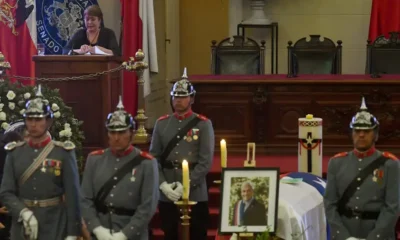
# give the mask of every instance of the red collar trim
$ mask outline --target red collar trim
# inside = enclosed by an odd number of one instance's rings
[[[49,137],[48,135],[46,139],[39,143],[33,143],[32,140],[29,140],[28,143],[30,147],[35,148],[41,148],[45,147],[49,142],[50,144],[51,139],[50,135]]]
[[[178,120],[183,120],[189,117],[193,114],[193,111],[191,110],[189,111],[183,115],[177,115],[179,114],[175,112],[174,115]]]
[[[364,152],[361,152],[355,149],[354,148],[353,152],[355,155],[356,156],[359,158],[363,158],[368,157],[375,153],[376,152],[376,148],[374,147],[373,147],[368,150]]]
[[[123,153],[118,153],[113,150],[111,150],[112,154],[117,157],[122,157],[126,156],[132,152],[134,148],[133,147],[131,144]]]

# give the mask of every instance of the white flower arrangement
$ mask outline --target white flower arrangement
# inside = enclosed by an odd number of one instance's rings
[[[42,85],[42,95],[53,112],[55,120],[49,130],[50,133],[54,140],[65,142],[69,141],[76,146],[76,153],[80,170],[83,170],[84,160],[82,149],[82,145],[84,138],[81,128],[82,122],[75,118],[72,109],[65,104],[59,93],[58,89],[53,89],[49,88],[45,85]],[[23,85],[17,81],[12,83],[6,78],[4,81],[0,82],[0,135],[10,128],[15,123],[23,121],[23,115],[26,111],[26,103],[36,97],[37,86]]]

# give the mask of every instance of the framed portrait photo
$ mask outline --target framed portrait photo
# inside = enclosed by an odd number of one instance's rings
[[[255,233],[268,231],[272,233],[276,232],[277,224],[278,196],[279,192],[279,168],[223,168],[222,173],[221,198],[220,213],[220,221],[219,234],[227,234],[244,232]]]

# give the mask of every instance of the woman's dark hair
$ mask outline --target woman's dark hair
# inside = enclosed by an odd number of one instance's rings
[[[88,7],[87,7],[84,12],[84,15],[92,16],[93,17],[97,17],[101,20],[103,20],[103,14],[101,8],[97,5],[92,5]]]

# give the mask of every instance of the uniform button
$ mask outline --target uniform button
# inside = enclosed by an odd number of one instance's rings
[[[361,162],[363,160],[361,159],[357,159]]]
[[[179,120],[179,122],[182,122],[182,120]]]
[[[341,231],[337,231],[337,234],[341,233],[339,232]]]
[[[354,218],[358,220],[360,218],[357,216]]]
[[[117,158],[116,161],[119,162],[121,160]]]
[[[176,146],[179,146],[179,143],[177,143]]]
[[[358,181],[361,181],[361,178],[357,178]]]
[[[178,152],[175,152],[175,154],[178,154]]]
[[[114,177],[114,180],[117,180],[117,177]]]
[[[132,196],[132,192],[128,192],[128,195],[131,196]]]
[[[33,179],[34,180],[36,180],[35,176]]]
[[[177,136],[178,140],[180,137],[181,136]]]
[[[359,198],[360,197],[356,197],[357,201]]]
[[[118,168],[114,168],[114,170],[118,170]]]
[[[132,231],[134,228],[135,227],[131,227]]]
[[[358,206],[355,206],[355,209],[358,209]]]
[[[109,195],[112,197],[115,195],[111,194]]]
[[[113,203],[108,204],[111,206],[113,206]]]
[[[378,238],[381,236],[378,234],[377,237]]]
[[[33,190],[36,190],[36,187],[33,187]]]
[[[360,171],[363,169],[359,168],[357,169]]]
[[[35,149],[34,152],[37,152],[39,150]]]
[[[360,190],[360,187],[357,187],[357,190]]]
[[[181,128],[178,128],[178,130],[181,130]]]
[[[116,188],[116,185],[114,185],[113,188]]]

